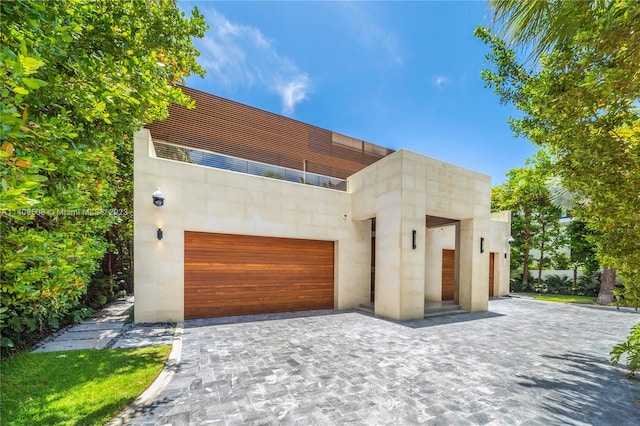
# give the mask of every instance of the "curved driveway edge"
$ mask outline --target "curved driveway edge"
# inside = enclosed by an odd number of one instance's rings
[[[640,382],[625,379],[625,369],[609,365],[609,353],[612,347],[625,339],[631,326],[640,320],[639,312],[515,299],[500,299],[490,301],[488,313],[467,314],[396,323],[354,312],[326,311],[291,317],[280,315],[228,319],[194,320],[185,322],[182,343],[182,357],[167,385],[150,404],[140,408],[126,423],[131,425],[200,424],[238,425],[253,424],[340,425],[344,424],[439,425],[637,425],[640,418]]]
[[[134,401],[130,406],[126,408],[104,426],[116,426],[125,425],[143,408],[151,404],[156,397],[160,394],[171,380],[177,369],[181,359],[182,351],[182,340],[184,327],[184,323],[177,323],[175,327],[174,334],[172,341],[172,348],[168,358],[161,372],[148,388],[139,396]]]

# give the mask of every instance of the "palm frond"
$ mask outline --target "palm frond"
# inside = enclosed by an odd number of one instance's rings
[[[562,183],[561,178],[557,176],[552,176],[545,181],[550,196],[550,200],[553,205],[559,208],[568,210],[575,206],[576,202],[581,202],[578,198],[577,194],[566,189],[566,188]]]
[[[568,46],[589,14],[593,4],[604,0],[569,1],[565,0],[489,0],[489,7],[494,11],[494,26],[499,27],[498,34],[506,39],[516,47],[524,51],[530,49],[529,60],[539,59],[543,53],[548,52],[557,47],[562,48]]]

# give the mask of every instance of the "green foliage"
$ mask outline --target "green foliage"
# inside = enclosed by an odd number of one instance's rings
[[[107,250],[130,253],[132,198],[132,133],[148,122],[166,118],[168,105],[175,103],[190,106],[190,101],[177,86],[191,73],[204,73],[195,61],[198,54],[192,44],[192,37],[202,37],[206,26],[196,8],[189,19],[169,0],[99,0],[91,2],[76,0],[4,0],[0,6],[0,117],[2,121],[0,136],[0,233],[3,237],[0,259],[3,266],[1,305],[6,308],[2,336],[19,343],[50,327],[56,327],[60,318],[73,312],[87,289],[87,285]]]
[[[264,176],[270,178],[274,179],[283,180],[285,179],[284,175],[280,173],[272,171],[267,171]]]
[[[577,279],[577,284],[572,290],[572,294],[586,296],[597,296],[599,292],[600,286],[601,275],[599,272],[595,272],[591,274],[586,274],[582,276]]]
[[[595,303],[596,299],[594,296],[585,296],[567,295],[557,294],[553,295],[549,295],[531,294],[534,300],[535,300],[564,303],[572,303],[591,304]]]
[[[626,355],[626,366],[629,370],[629,376],[634,376],[640,367],[640,322],[632,327],[629,335],[626,341],[615,346],[611,352],[611,361],[612,365],[617,365],[620,361],[622,357]]]
[[[545,278],[544,283],[545,290],[544,293],[553,294],[571,294],[572,286],[572,280],[565,276],[554,275],[550,275]]]
[[[546,185],[546,181],[549,176],[550,159],[542,151],[527,161],[527,167],[510,170],[507,174],[508,179],[506,183],[492,189],[492,207],[493,211],[512,210],[512,226],[511,233],[515,240],[511,248],[511,270],[522,269],[525,278],[522,282],[522,288],[528,288],[528,280],[529,266],[532,261],[531,251],[536,249],[539,255],[536,261],[539,267],[543,265],[545,261],[549,263],[549,254],[552,258],[565,243],[560,222],[561,210],[550,202],[549,192]]]
[[[532,282],[533,284],[533,276],[529,273],[526,280],[523,280],[523,275],[520,274],[512,277],[510,280],[510,292],[528,292],[533,291]]]
[[[78,351],[39,353],[23,353],[2,361],[1,376],[2,388],[1,397],[0,425],[100,425],[106,423],[135,399],[156,377],[163,367],[170,350],[170,346],[155,346],[146,348],[128,349],[82,350]]]
[[[535,11],[536,20],[531,22],[514,7],[509,11],[521,25],[535,27],[528,34],[547,34],[544,27],[551,27],[549,34],[559,42],[546,45],[538,67],[528,70],[516,61],[516,56],[506,43],[484,28],[478,28],[475,34],[491,47],[492,51],[488,58],[495,68],[482,73],[488,86],[493,88],[503,103],[511,103],[523,113],[522,118],[510,120],[514,131],[545,149],[552,157],[551,172],[560,178],[562,185],[585,202],[574,206],[572,214],[586,223],[591,230],[598,233],[597,254],[600,263],[618,271],[624,282],[626,299],[640,306],[640,197],[640,113],[638,107],[640,88],[640,6],[634,0],[619,0],[612,2],[587,1],[583,2],[549,2],[548,7]],[[561,11],[562,17],[571,16],[566,37],[558,38],[552,34],[563,22],[553,17]]]

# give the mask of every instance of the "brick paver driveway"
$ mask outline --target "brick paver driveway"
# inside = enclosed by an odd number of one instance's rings
[[[136,417],[130,424],[320,424],[394,424],[461,425],[465,424],[528,425],[573,424],[640,425],[640,381],[625,380],[623,368],[608,365],[610,347],[624,339],[632,325],[640,320],[637,312],[513,299],[492,300],[489,313],[455,315],[398,324],[354,312],[324,311],[297,317],[275,316],[244,318],[231,324],[229,319],[187,321],[185,325],[182,358],[177,371],[170,383],[154,402]]]

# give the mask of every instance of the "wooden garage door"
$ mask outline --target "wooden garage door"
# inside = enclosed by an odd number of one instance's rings
[[[334,307],[334,242],[194,232],[185,232],[184,299],[185,319],[332,308]]]
[[[455,278],[455,250],[442,249],[442,300],[454,300]]]

